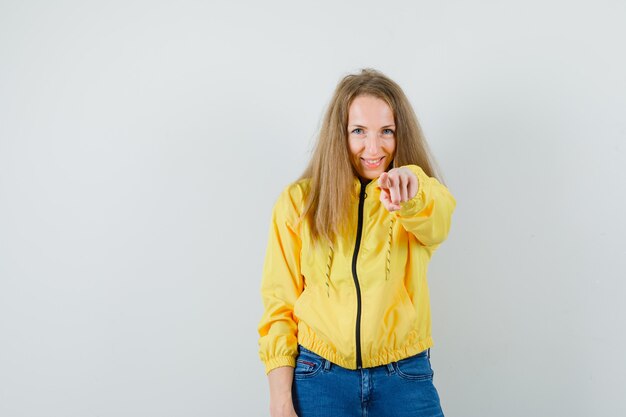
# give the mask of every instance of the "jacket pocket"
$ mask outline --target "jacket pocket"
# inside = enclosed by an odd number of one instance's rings
[[[408,311],[408,317],[407,315],[408,320],[411,324],[411,327],[413,327],[415,322],[417,319],[417,312],[416,307],[408,292],[406,287],[403,282],[401,285],[401,295],[402,303]]]

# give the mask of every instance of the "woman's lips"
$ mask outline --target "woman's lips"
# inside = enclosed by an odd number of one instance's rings
[[[374,169],[380,166],[384,157],[383,155],[383,157],[376,159],[367,159],[361,158],[361,161],[362,159],[364,165],[369,169]],[[373,162],[370,161],[375,161]]]

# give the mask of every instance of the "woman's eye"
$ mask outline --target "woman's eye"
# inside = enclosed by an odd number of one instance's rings
[[[357,134],[362,134],[363,132],[363,130],[361,128],[357,128],[353,130],[352,133]]]
[[[394,134],[394,131],[391,129],[384,129],[383,132],[383,134],[390,135]]]

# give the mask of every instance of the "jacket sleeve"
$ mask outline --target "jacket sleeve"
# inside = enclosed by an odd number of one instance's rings
[[[435,178],[427,175],[422,168],[416,165],[406,165],[418,178],[418,190],[416,195],[410,200],[401,204],[401,209],[394,212],[397,219],[408,232],[412,233],[423,246],[429,247],[434,251],[447,237],[450,227],[452,214],[456,206],[456,201],[448,189]]]
[[[293,315],[294,304],[303,290],[303,278],[300,271],[300,261],[301,241],[298,228],[294,227],[299,217],[298,200],[290,192],[290,187],[286,187],[274,205],[271,221],[262,276],[261,293],[264,309],[263,315],[258,326],[259,340],[259,355],[265,366],[265,372],[269,373],[272,369],[282,366],[290,366],[294,367],[297,354],[297,322]]]

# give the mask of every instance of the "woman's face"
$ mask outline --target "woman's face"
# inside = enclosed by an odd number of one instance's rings
[[[394,116],[392,111],[385,101],[375,97],[363,95],[355,98],[349,107],[348,128],[348,143],[353,165],[361,177],[367,179],[375,179],[383,173],[392,161],[396,145]]]

